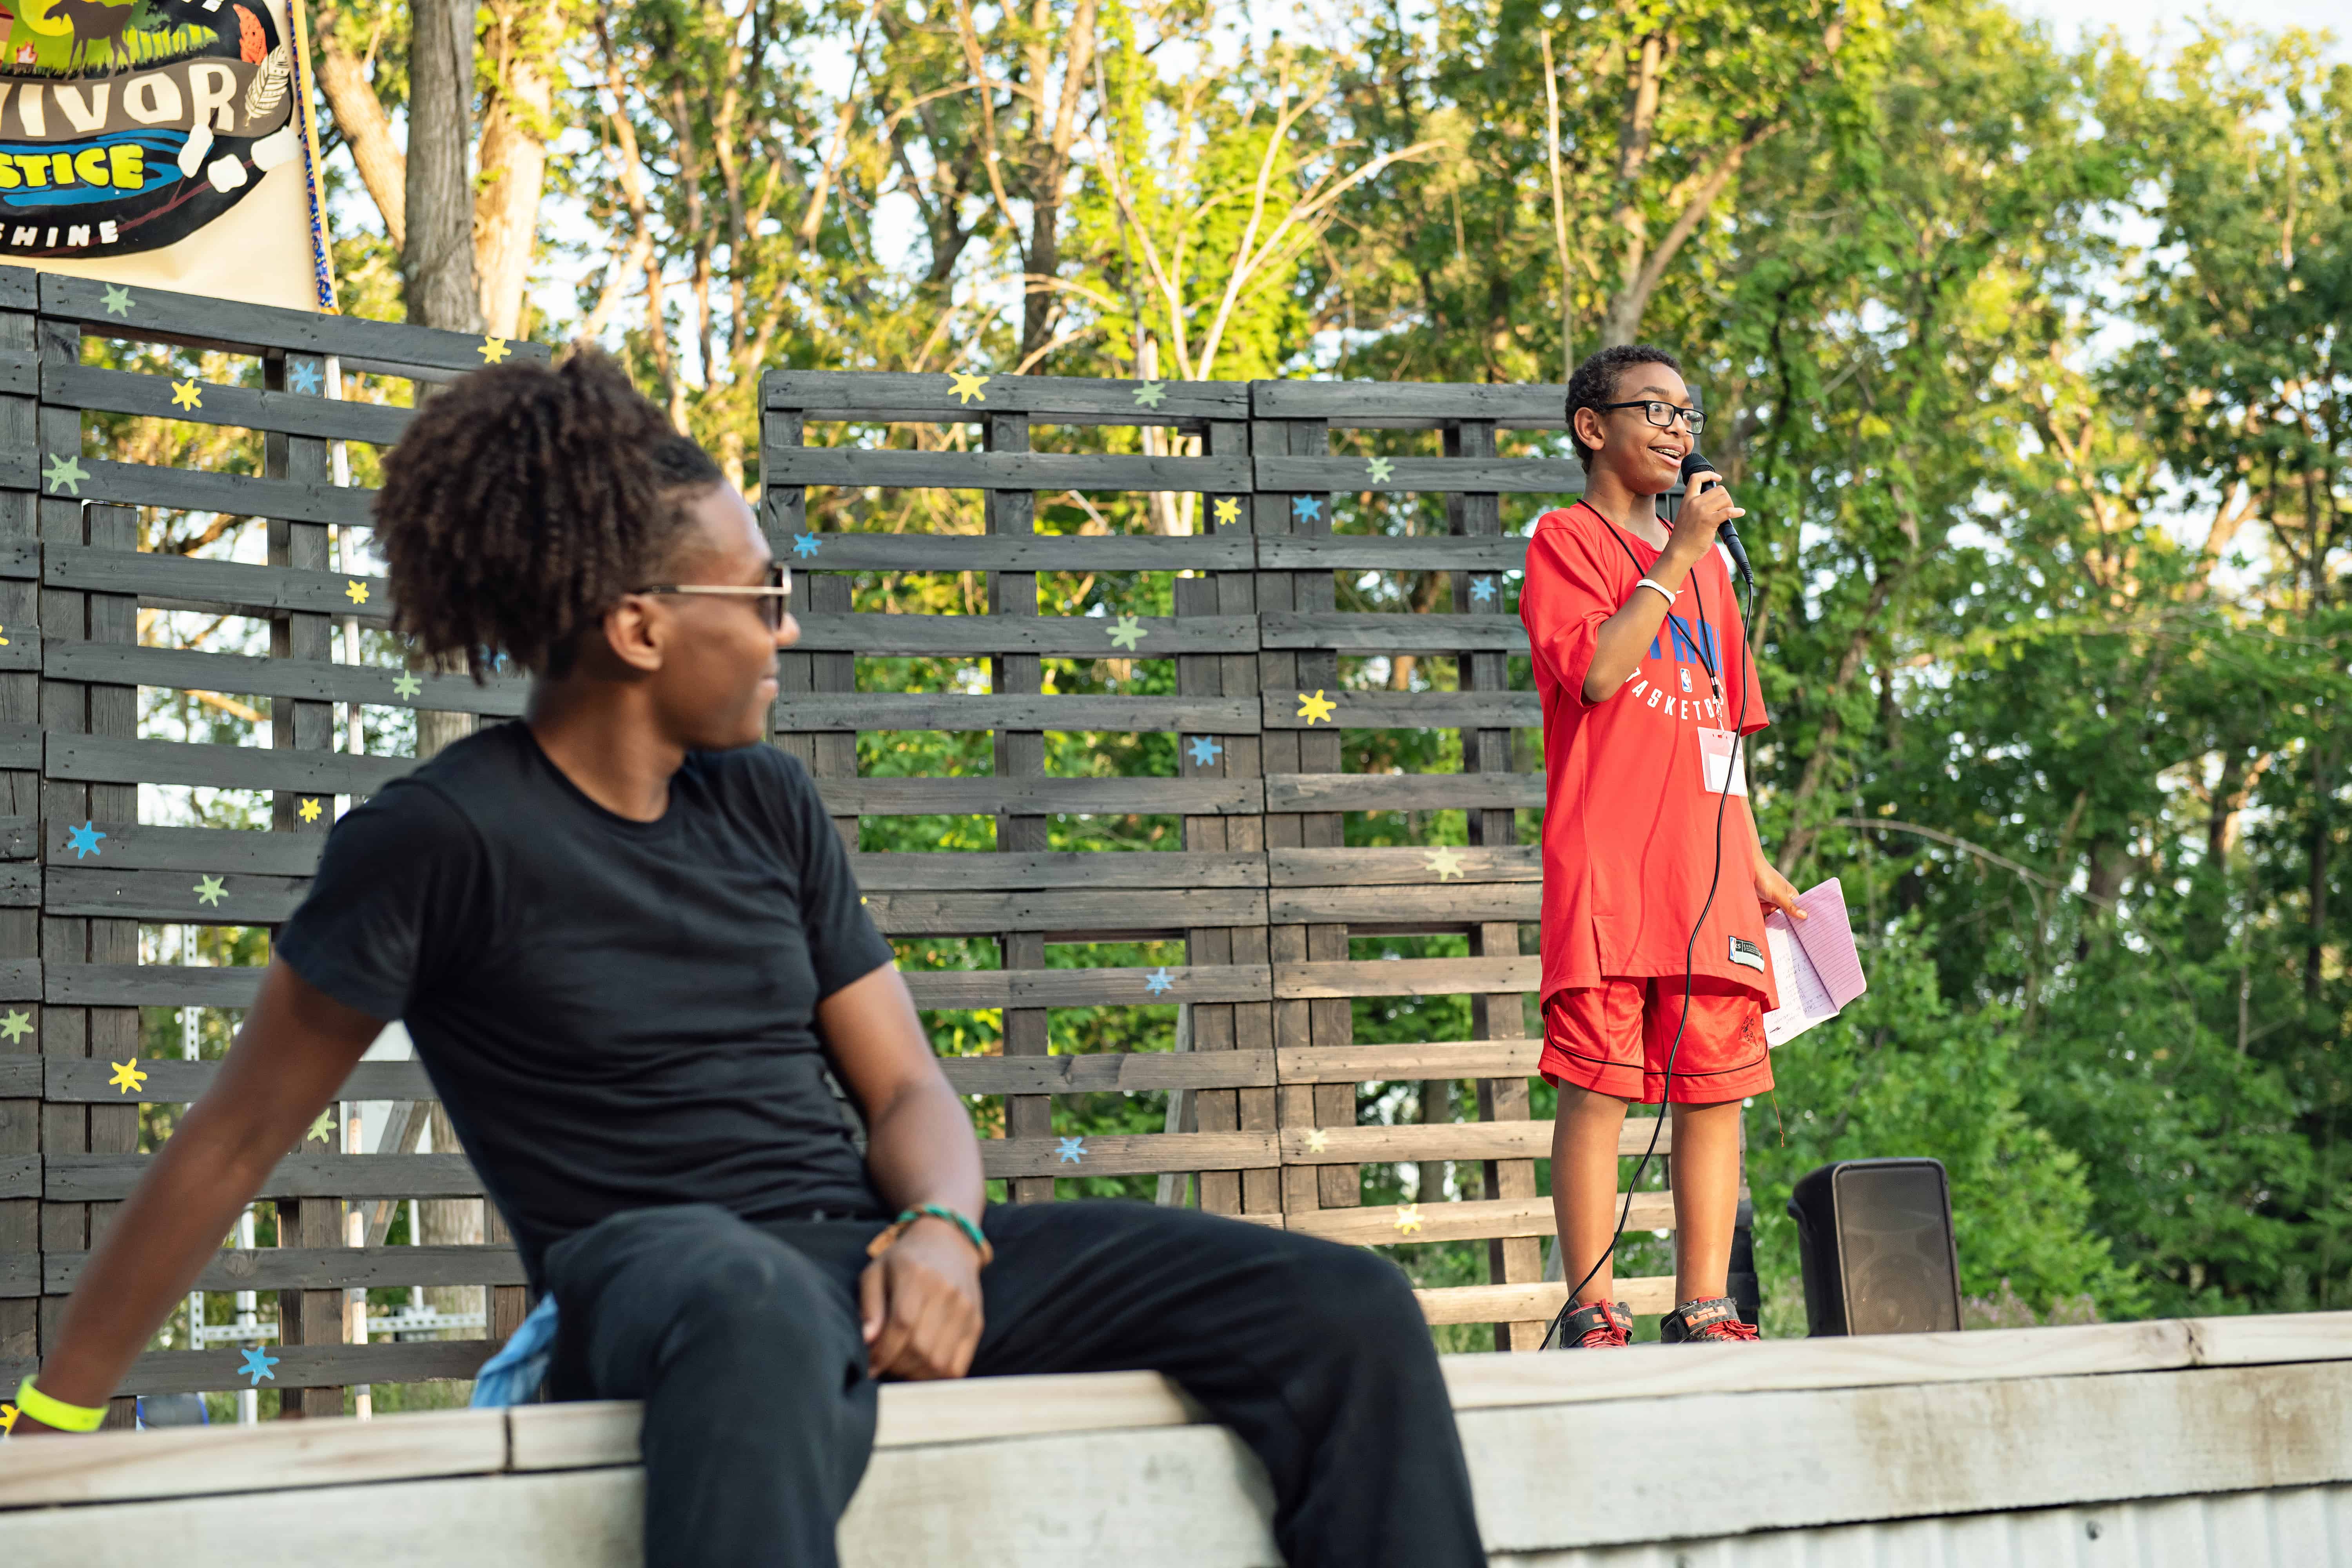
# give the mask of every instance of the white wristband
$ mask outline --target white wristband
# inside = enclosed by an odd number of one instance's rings
[[[1670,605],[1678,598],[1678,594],[1654,580],[1645,575],[1637,580],[1637,587],[1644,587],[1654,590],[1667,599]]]

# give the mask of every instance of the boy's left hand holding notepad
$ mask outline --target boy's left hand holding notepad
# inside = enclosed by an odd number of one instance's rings
[[[1834,877],[1799,896],[1798,906],[1808,917],[1800,923],[1777,911],[1765,918],[1766,938],[1781,1005],[1765,1015],[1763,1022],[1768,1047],[1776,1047],[1836,1014],[1867,989],[1840,882]]]

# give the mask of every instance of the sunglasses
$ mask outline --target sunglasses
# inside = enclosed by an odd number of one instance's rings
[[[640,588],[635,592],[652,595],[664,594],[725,596],[756,596],[758,612],[771,633],[781,631],[788,608],[792,590],[788,568],[781,563],[771,563],[767,569],[767,581],[761,585],[687,584],[656,584]]]

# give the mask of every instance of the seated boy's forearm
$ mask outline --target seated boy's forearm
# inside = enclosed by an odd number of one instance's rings
[[[897,1095],[874,1119],[868,1129],[867,1165],[878,1192],[894,1212],[925,1203],[941,1203],[976,1218],[984,1204],[984,1184],[977,1144],[965,1108],[942,1079],[937,1086],[916,1085]]]

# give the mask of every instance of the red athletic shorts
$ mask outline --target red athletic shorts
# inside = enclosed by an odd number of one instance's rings
[[[1706,1104],[1746,1098],[1772,1089],[1773,1078],[1762,1026],[1762,1005],[1754,993],[1734,983],[1701,976],[1692,981],[1688,1021],[1677,1047],[1674,1044],[1683,1012],[1683,980],[1679,976],[1607,979],[1600,986],[1556,992],[1544,1004],[1545,1042],[1538,1069],[1549,1083],[1572,1085],[1615,1098],[1651,1103],[1664,1100],[1668,1050],[1673,1047],[1672,1101]]]

